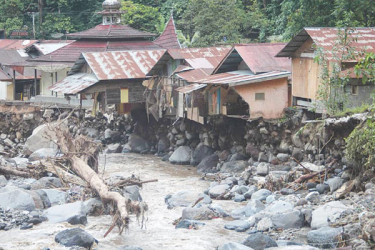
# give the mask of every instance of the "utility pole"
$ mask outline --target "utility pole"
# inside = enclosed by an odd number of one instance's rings
[[[35,12],[28,12],[28,14],[32,16],[33,30],[33,37],[35,41],[36,38],[36,33],[35,20],[35,16],[39,13]]]

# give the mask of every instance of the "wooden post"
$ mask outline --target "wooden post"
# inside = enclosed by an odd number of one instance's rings
[[[13,100],[16,100],[16,72],[17,71],[13,70]]]
[[[34,69],[34,95],[36,98],[37,94],[37,69]]]

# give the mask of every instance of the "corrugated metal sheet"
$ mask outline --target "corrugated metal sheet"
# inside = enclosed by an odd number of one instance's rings
[[[61,93],[66,94],[76,94],[89,87],[93,85],[99,81],[96,77],[95,75],[91,74],[82,73],[78,73],[67,77],[66,78],[50,87],[48,88],[52,91]]]
[[[90,29],[84,31],[68,34],[67,37],[74,39],[83,39],[81,38],[90,39],[123,39],[146,38],[151,38],[155,36],[155,34],[134,29],[127,25],[104,25],[100,24]]]
[[[165,49],[179,49],[181,48],[176,31],[176,29],[173,17],[173,15],[168,22],[163,32],[154,42],[156,44],[160,46]]]
[[[339,31],[344,33],[344,29],[334,28],[304,28],[301,32],[292,39],[277,55],[279,57],[291,57],[303,43],[307,41],[310,37],[317,46],[323,48],[329,55],[339,37]],[[357,41],[352,42],[350,46],[354,48],[358,51],[363,50],[367,52],[375,52],[375,27],[370,27],[368,28],[354,28],[349,31],[349,35]]]
[[[208,76],[205,78],[197,80],[196,83],[215,84],[223,84],[231,86],[235,86],[254,83],[270,80],[289,77],[292,74],[289,72],[284,72],[276,71],[264,73],[256,75],[249,73],[238,71],[233,72],[223,73]]]
[[[283,43],[256,43],[254,44],[239,45],[234,47],[251,71],[255,74],[263,72],[278,71],[291,71],[292,69],[291,60],[287,58],[276,58],[277,53],[287,44]]]
[[[0,49],[16,50],[20,49],[24,49],[29,46],[37,42],[37,40],[27,40],[9,39],[0,39]]]
[[[166,50],[144,50],[142,51],[125,51],[117,52],[83,53],[84,58],[96,76],[100,80],[125,79],[133,79],[146,78],[147,73],[153,68],[158,61],[166,52]]]
[[[12,79],[9,74],[8,74],[0,68],[0,81],[12,81]]]
[[[212,69],[193,69],[195,70],[191,70],[178,73],[175,75],[182,79],[187,81],[188,82],[194,82],[200,79],[202,79],[208,76],[212,73]]]
[[[186,71],[193,70],[193,68],[189,66],[183,65],[178,65],[174,72],[171,74],[173,75],[177,73],[183,72]]]
[[[193,91],[201,89],[207,86],[207,84],[202,84],[194,83],[196,84],[192,84],[177,88],[176,91],[181,92],[179,93],[183,93],[185,94],[193,92]]]
[[[41,42],[43,43],[37,43],[33,44],[34,47],[44,55],[45,55],[49,54],[53,52],[70,44],[72,42],[66,43],[61,43],[57,42],[55,43],[47,42],[49,43],[45,43]]]
[[[203,68],[216,68],[232,48],[228,47],[210,47],[208,48],[199,48],[177,49],[172,49],[168,50],[173,59],[183,59],[189,63],[192,67],[196,69]]]

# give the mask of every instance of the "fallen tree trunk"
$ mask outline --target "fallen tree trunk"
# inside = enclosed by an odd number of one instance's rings
[[[21,171],[5,166],[0,166],[0,173],[8,175],[12,175],[26,178],[30,178],[31,175],[30,172]]]

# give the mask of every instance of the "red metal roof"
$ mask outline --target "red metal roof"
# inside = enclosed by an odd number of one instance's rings
[[[253,43],[255,44],[238,45],[234,47],[251,71],[255,74],[263,72],[278,71],[291,71],[292,69],[291,60],[287,58],[279,58],[275,57],[278,52],[287,44],[284,43]]]
[[[231,86],[235,86],[254,83],[266,81],[276,79],[289,77],[292,74],[288,72],[283,72],[277,71],[269,72],[256,75],[244,72],[245,71],[235,71],[233,72],[223,73],[211,75],[201,79],[194,81],[198,83],[211,84],[225,84]]]
[[[37,40],[30,40],[6,39],[0,39],[0,49],[16,50],[20,49],[24,49],[29,46],[37,42]]]
[[[155,36],[155,34],[134,29],[127,25],[105,25],[101,24],[89,29],[84,31],[68,34],[67,37],[75,39],[124,39],[145,38],[151,38]]]
[[[67,62],[74,63],[79,57],[81,53],[86,52],[100,52],[111,51],[132,50],[157,49],[161,48],[150,41],[104,41],[90,41],[78,40],[45,56],[33,59],[32,61],[47,62]]]
[[[316,45],[316,46],[321,48],[329,55],[333,48],[337,42],[339,37],[339,31],[343,33],[345,29],[339,28],[304,28],[301,32],[292,39],[277,55],[279,57],[291,57],[303,43],[304,44],[310,37]],[[363,50],[367,52],[375,52],[375,27],[369,27],[367,28],[353,28],[348,30],[349,37],[353,38],[354,41],[350,44],[351,47],[356,49],[359,52]]]
[[[158,61],[166,52],[166,50],[145,50],[141,51],[126,51],[108,52],[94,53],[90,52],[86,53],[82,53],[87,63],[94,73],[99,80],[125,79],[129,79],[146,78],[146,76],[149,72],[155,65]]]
[[[166,49],[179,49],[181,48],[176,31],[176,28],[174,22],[173,16],[172,15],[166,26],[163,32],[154,42],[156,44]]]
[[[203,79],[210,75],[212,73],[212,69],[195,69],[193,70],[185,71],[175,74],[179,77],[188,82],[195,82],[199,80],[199,79]]]
[[[172,49],[168,50],[173,59],[183,59],[191,65],[194,69],[203,68],[216,68],[228,53],[232,49],[228,47],[210,47],[208,48],[198,48],[176,49]]]
[[[93,85],[99,81],[96,77],[95,75],[91,74],[82,73],[78,73],[73,75],[68,76],[61,81],[48,88],[52,91],[57,92],[65,94],[76,94],[89,87]]]
[[[177,88],[176,91],[180,92],[185,94],[190,93],[196,90],[203,88],[207,86],[207,84],[203,84],[193,83],[195,84],[191,84],[181,87]]]

